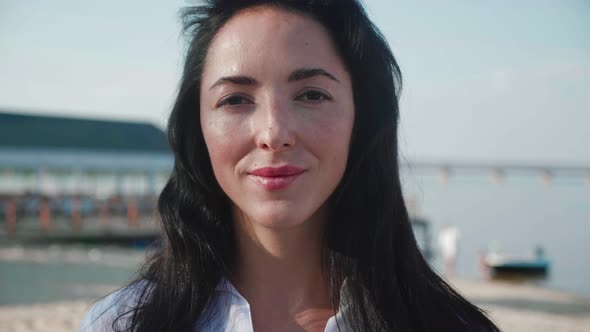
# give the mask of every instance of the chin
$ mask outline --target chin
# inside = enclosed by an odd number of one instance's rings
[[[315,212],[310,209],[291,202],[276,202],[255,203],[249,204],[244,210],[234,204],[234,218],[240,218],[240,215],[244,216],[246,220],[254,226],[258,226],[271,229],[291,229],[302,225],[311,219]]]
[[[291,210],[280,210],[276,211],[259,211],[262,213],[256,213],[251,216],[252,223],[267,228],[280,230],[281,229],[289,229],[297,227],[305,223],[309,218],[309,216],[306,216]]]
[[[322,221],[325,210],[325,204],[316,204],[315,200],[308,201],[304,200],[298,200],[284,199],[282,200],[251,200],[239,202],[243,204],[233,204],[233,214],[236,221],[240,220],[245,221],[252,226],[278,230],[286,230],[300,227],[305,225],[306,227]]]

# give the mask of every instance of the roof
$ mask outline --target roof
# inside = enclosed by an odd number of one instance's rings
[[[65,117],[9,113],[0,111],[0,147],[16,149],[81,150],[89,151],[134,152],[144,152],[168,153],[169,149],[164,132],[152,124],[91,119],[82,119]]]

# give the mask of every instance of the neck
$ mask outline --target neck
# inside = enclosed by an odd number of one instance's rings
[[[321,312],[325,313],[329,310],[329,316],[333,315],[330,293],[327,280],[323,272],[321,261],[322,247],[322,232],[325,220],[320,212],[309,220],[298,226],[286,229],[271,228],[262,226],[250,220],[239,213],[234,213],[237,257],[236,267],[233,281],[238,290],[249,301],[254,318],[257,312],[267,313],[274,312],[277,317],[289,317],[296,321],[298,316]]]

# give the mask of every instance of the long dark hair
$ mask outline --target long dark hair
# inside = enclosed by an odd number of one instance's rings
[[[199,123],[199,92],[205,56],[212,39],[222,25],[240,10],[259,5],[273,6],[313,18],[327,29],[352,79],[355,108],[355,117],[347,167],[341,183],[329,199],[330,214],[325,233],[323,265],[328,272],[334,309],[340,301],[340,287],[346,278],[347,296],[347,310],[344,315],[345,323],[355,331],[492,331],[497,329],[481,310],[468,302],[431,270],[417,246],[403,199],[398,167],[397,132],[399,117],[398,99],[401,87],[401,72],[385,39],[369,19],[358,0],[210,0],[182,10],[184,30],[190,41],[179,92],[168,123],[168,138],[175,157],[175,165],[171,176],[159,198],[158,207],[163,230],[161,249],[145,265],[140,280],[147,280],[136,305],[131,311],[129,331],[191,331],[196,321],[203,318],[205,307],[213,298],[215,288],[222,278],[229,278],[234,264],[234,239],[229,200],[216,182]]]

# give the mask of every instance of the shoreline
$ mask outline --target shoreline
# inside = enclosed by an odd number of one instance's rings
[[[518,331],[531,332],[590,331],[590,298],[573,293],[521,282],[503,282],[462,279],[450,280],[451,285],[474,304],[483,309],[502,331]]]
[[[590,299],[571,293],[546,288],[533,285],[463,279],[448,280],[460,293],[487,312],[490,317],[502,331],[546,332],[558,332],[562,331],[575,332],[590,331]],[[63,301],[29,305],[0,305],[0,331],[13,331],[30,332],[45,331],[49,332],[76,331],[80,322],[95,299],[83,299],[85,300]]]
[[[53,332],[64,331],[77,331],[79,324],[94,301],[119,287],[130,277],[145,258],[146,251],[116,247],[72,246],[61,246],[57,245],[33,247],[20,246],[0,246],[0,262],[6,262],[8,270],[8,284],[19,282],[5,289],[8,302],[0,305],[0,331],[30,332],[43,331]],[[590,297],[570,290],[561,290],[546,284],[540,285],[526,282],[492,281],[477,279],[459,278],[446,281],[473,303],[484,310],[502,331],[547,332],[574,331],[590,331]],[[92,278],[65,280],[61,278],[65,268],[69,269],[68,273],[87,273],[92,270]],[[57,293],[46,294],[42,297],[37,293],[32,293],[29,298],[23,298],[23,293],[31,288],[40,290],[57,289]],[[23,301],[47,299],[40,303],[30,304],[12,304],[9,297]],[[64,300],[53,300],[56,294],[62,296],[67,293]],[[24,264],[23,271],[13,271],[20,263]],[[24,281],[28,289],[19,289]],[[22,280],[23,276],[30,276],[30,279]],[[45,279],[39,279],[37,275],[43,275]],[[112,274],[119,271],[117,277]],[[73,296],[71,301],[68,296]]]

